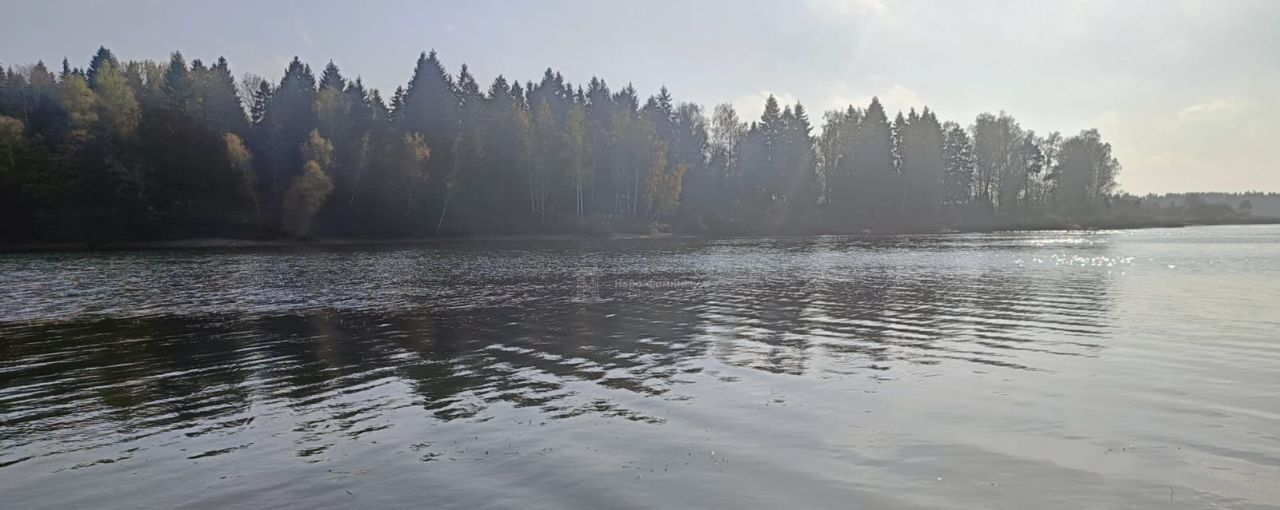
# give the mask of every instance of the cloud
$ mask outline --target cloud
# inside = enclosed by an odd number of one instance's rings
[[[885,107],[888,112],[906,111],[912,108],[921,109],[925,106],[924,100],[913,90],[905,86],[898,84],[894,84],[890,89],[879,96],[881,102]]]
[[[1215,100],[1189,106],[1179,111],[1177,115],[1179,120],[1190,121],[1228,117],[1233,115],[1241,110],[1243,105],[1239,101],[1223,99]]]
[[[914,90],[901,84],[895,84],[886,89],[871,95],[855,95],[843,93],[836,93],[829,95],[825,104],[820,105],[825,110],[843,110],[850,105],[860,109],[865,109],[873,97],[878,97],[888,116],[893,118],[899,111],[906,112],[913,108],[919,111],[926,105],[925,100]]]

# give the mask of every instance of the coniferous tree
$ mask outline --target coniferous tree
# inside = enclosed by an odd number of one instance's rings
[[[269,82],[262,80],[253,92],[252,101],[250,108],[250,122],[256,126],[262,124],[268,109],[268,103],[272,94],[272,89]]]
[[[323,70],[321,76],[318,86],[319,91],[330,90],[335,90],[340,92],[346,88],[346,81],[339,69],[331,59]]]
[[[753,122],[739,144],[738,153],[738,169],[741,186],[738,209],[735,213],[741,221],[754,225],[764,225],[773,213],[772,177],[769,172],[770,168],[768,138],[758,122]]]
[[[943,187],[943,202],[948,205],[967,205],[972,198],[974,182],[974,164],[972,143],[966,130],[955,122],[949,122],[944,125],[945,137],[944,149],[945,171]]]
[[[892,207],[900,193],[896,193],[891,127],[878,98],[873,98],[867,109],[862,113],[858,126],[853,135],[850,157],[842,159],[842,164],[848,164],[852,191],[852,209],[858,223],[872,222],[881,217],[893,214]]]
[[[91,60],[86,72],[86,78],[89,85],[93,88],[97,88],[98,84],[97,79],[99,73],[103,68],[107,66],[119,69],[120,63],[112,52],[101,45]]]
[[[404,90],[401,107],[397,112],[398,129],[403,133],[419,133],[426,145],[433,148],[431,162],[434,167],[442,169],[451,169],[453,165],[453,145],[457,130],[459,100],[455,93],[453,80],[439,60],[435,51],[420,55],[408,87]],[[449,172],[432,172],[430,177],[419,183],[420,189],[415,192],[423,199],[418,201],[423,219],[434,217],[442,206],[445,188],[445,179],[449,176]],[[427,223],[416,223],[420,227]]]
[[[777,203],[781,200],[785,200],[784,181],[779,150],[784,144],[784,131],[782,111],[775,97],[770,95],[766,100],[760,121],[753,124],[743,141],[740,157],[740,166],[744,188],[743,198],[746,202],[745,206],[754,211],[754,221],[761,225],[777,215]]]
[[[299,152],[299,148],[308,138],[309,134],[315,127],[315,107],[316,89],[315,80],[310,68],[295,57],[288,66],[280,83],[271,94],[262,122],[264,129],[260,130],[260,137],[265,138],[256,145],[266,148],[268,152],[260,169],[264,174],[264,195],[270,197],[273,202],[278,200],[285,189],[302,170],[304,161]]]
[[[907,118],[899,111],[890,127],[891,133],[892,155],[892,166],[895,175],[901,175],[905,161],[904,148],[904,138],[907,127]],[[913,120],[918,117],[913,108],[910,113]]]
[[[785,117],[783,143],[781,148],[781,168],[785,176],[783,191],[787,206],[785,221],[794,224],[806,224],[812,221],[820,192],[816,166],[816,158],[813,146],[812,127],[806,110],[801,103],[797,103],[791,111],[791,115]]]
[[[232,133],[242,136],[247,133],[248,125],[243,106],[236,89],[235,80],[230,71],[229,65],[225,58],[220,57],[215,64],[204,73],[203,82],[199,88],[203,91],[201,105],[203,119],[209,129],[216,133]]]
[[[911,221],[928,223],[935,221],[941,204],[945,170],[944,139],[941,126],[932,112],[926,107],[920,115],[916,115],[913,109],[903,135],[902,160],[902,172],[904,204],[904,210]]]
[[[168,108],[176,112],[187,113],[194,111],[195,93],[186,61],[180,52],[175,52],[171,55],[168,67],[164,74],[161,89],[167,103]]]
[[[227,60],[219,58],[211,67],[175,52],[166,62],[120,61],[104,46],[82,71],[65,61],[57,77],[41,63],[0,72],[0,237],[23,239],[113,239],[251,235],[394,236],[492,231],[521,232],[589,226],[646,230],[669,223],[679,230],[720,232],[831,231],[1015,222],[1027,218],[1069,218],[1087,223],[1115,207],[1132,214],[1138,200],[1115,200],[1117,163],[1095,130],[1065,139],[1055,133],[1041,138],[1006,115],[980,115],[969,132],[955,123],[941,124],[931,109],[902,113],[891,122],[877,98],[864,110],[852,107],[827,113],[818,137],[802,104],[783,105],[770,96],[759,121],[746,125],[729,105],[718,105],[708,119],[698,105],[681,102],[664,86],[643,102],[633,85],[615,91],[595,76],[579,88],[550,68],[534,83],[510,82],[500,75],[484,93],[466,65],[452,78],[434,53],[420,55],[409,86],[397,88],[388,105],[380,93],[344,76],[331,61],[317,80],[300,58],[292,60],[277,86],[247,77],[238,91]],[[1218,214],[1208,203],[1179,208],[1192,214]]]
[[[480,165],[483,158],[483,139],[481,119],[485,99],[478,84],[464,63],[459,72],[455,85],[455,93],[458,103],[456,124],[451,146],[450,165],[443,177],[444,196],[434,232],[439,233],[442,229],[451,204],[454,200],[455,195],[460,195],[466,201],[470,201],[470,194],[481,185],[473,181],[477,176],[473,170]],[[473,211],[466,210],[464,205],[464,217],[474,215]]]

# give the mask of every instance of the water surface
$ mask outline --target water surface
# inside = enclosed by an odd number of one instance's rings
[[[0,255],[0,493],[4,508],[685,508],[1280,508],[1280,227],[1250,226],[1109,232],[1049,232],[923,236],[460,243],[425,247]]]

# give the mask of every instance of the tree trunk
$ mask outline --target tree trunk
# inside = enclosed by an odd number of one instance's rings
[[[439,234],[445,218],[450,201],[452,193],[452,185],[448,185],[445,199],[439,220],[435,229],[435,233]]]
[[[632,219],[636,219],[638,212],[638,200],[639,196],[638,187],[638,170],[633,169],[633,183],[631,197],[630,196],[631,202],[630,206]]]
[[[407,221],[411,216],[412,205],[414,196],[414,180],[411,178],[408,187],[408,198],[406,208],[406,213],[405,215]]]
[[[531,209],[530,210],[531,213],[537,213],[537,205],[536,192],[534,182],[534,175],[531,170],[528,174],[528,187],[530,202]]]

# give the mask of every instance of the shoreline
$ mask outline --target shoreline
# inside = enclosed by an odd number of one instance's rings
[[[1280,224],[1280,218],[1252,218],[1248,221],[1191,223],[1174,223],[1146,222],[1138,224],[998,225],[958,227],[941,227],[933,229],[889,229],[877,231],[872,229],[854,232],[763,232],[749,233],[739,232],[677,233],[589,235],[571,233],[553,234],[485,234],[454,236],[391,238],[356,238],[272,239],[200,238],[148,241],[50,243],[46,242],[18,243],[0,243],[0,254],[45,253],[78,253],[124,251],[189,250],[244,250],[286,248],[322,248],[436,245],[466,243],[628,240],[723,238],[753,238],[807,236],[868,236],[935,235],[1010,232],[1038,232],[1128,230],[1238,225]]]

